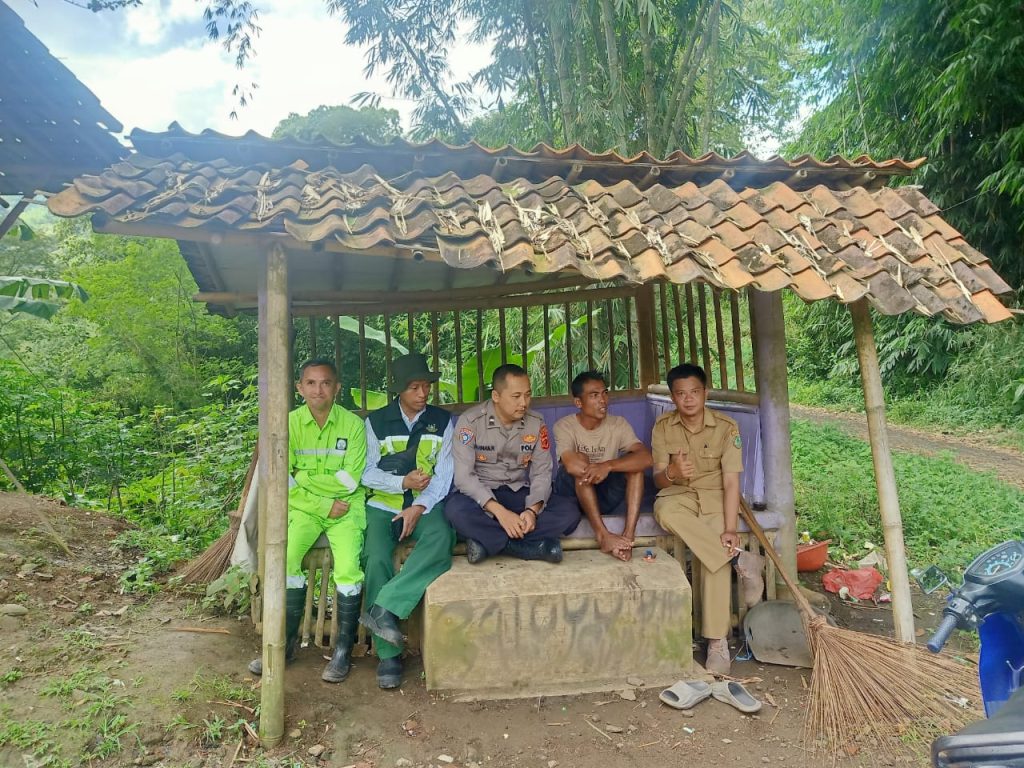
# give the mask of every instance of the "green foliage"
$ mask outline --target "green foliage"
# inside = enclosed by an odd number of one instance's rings
[[[22,276],[0,276],[0,311],[24,313],[45,320],[52,318],[67,300],[87,301],[89,295],[78,285],[64,281]]]
[[[913,566],[935,564],[950,572],[961,571],[972,558],[989,547],[1004,540],[1024,537],[1024,493],[990,476],[970,471],[947,457],[937,458],[897,454],[894,459],[908,558]],[[879,543],[883,540],[869,446],[833,428],[816,426],[797,420],[792,423],[794,476],[799,529],[811,530],[818,537],[833,538],[833,547],[841,552],[865,554],[864,541]]]
[[[209,608],[217,607],[229,614],[247,615],[249,611],[254,575],[237,566],[232,566],[220,577],[208,585],[203,602],[204,607]]]
[[[292,112],[276,126],[272,134],[273,138],[292,137],[308,143],[323,139],[339,144],[350,143],[361,137],[377,143],[385,143],[401,135],[400,115],[396,110],[365,107],[357,110],[347,106],[328,106],[322,105],[301,116]]]
[[[776,0],[778,22],[804,47],[804,57],[794,62],[808,103],[817,109],[788,151],[855,156],[865,151],[877,157],[928,157],[930,162],[913,176],[966,239],[993,260],[999,270],[1018,286],[1024,278],[1024,94],[1017,84],[1024,81],[1024,37],[1020,33],[1024,19],[1019,3],[993,3],[986,0],[909,0],[899,3],[883,3],[876,0],[824,3],[813,0]]]

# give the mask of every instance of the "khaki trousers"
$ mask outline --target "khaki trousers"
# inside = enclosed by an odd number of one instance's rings
[[[720,535],[724,530],[724,517],[721,504],[708,504],[703,508],[696,494],[691,493],[661,496],[655,500],[654,511],[655,518],[661,527],[681,538],[699,561],[701,569],[702,633],[706,639],[720,639],[726,637],[730,629],[731,583],[730,553],[721,544]]]

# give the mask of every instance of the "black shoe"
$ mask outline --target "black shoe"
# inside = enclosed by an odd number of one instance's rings
[[[525,541],[511,538],[502,553],[526,560],[540,560],[552,563],[560,563],[563,558],[563,552],[559,540],[554,538],[544,538],[539,540]]]
[[[322,673],[322,680],[332,683],[343,682],[347,677],[351,668],[350,657],[355,640],[358,624],[358,618],[362,601],[362,594],[348,595],[343,595],[339,593],[336,597],[335,609],[338,615],[338,633],[335,648],[331,659]]]
[[[386,659],[380,660],[377,671],[377,680],[379,688],[384,689],[395,689],[401,686],[402,663],[400,655]]]
[[[299,643],[299,632],[304,612],[306,587],[286,589],[285,622],[286,643],[285,652],[285,660],[287,664],[293,661],[296,656]],[[262,658],[258,658],[251,661],[248,665],[248,670],[252,675],[262,676]]]
[[[359,618],[359,622],[369,629],[373,634],[399,649],[404,649],[405,638],[398,625],[398,616],[376,604]]]
[[[471,564],[478,564],[488,557],[487,551],[481,543],[473,539],[466,539],[466,547],[467,561]]]

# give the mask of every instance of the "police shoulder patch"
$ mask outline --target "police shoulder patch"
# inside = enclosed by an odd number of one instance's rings
[[[459,430],[459,439],[462,445],[466,445],[473,439],[474,435],[473,431],[467,427],[464,427]]]
[[[741,437],[739,433],[735,433],[733,437],[733,443],[736,448],[741,448],[742,444]]]
[[[540,446],[542,450],[548,450],[550,447],[549,434],[546,425],[542,425],[539,432]]]

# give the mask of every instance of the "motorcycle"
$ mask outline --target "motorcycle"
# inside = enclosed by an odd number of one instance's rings
[[[1020,685],[1024,662],[1024,541],[1006,541],[980,555],[968,566],[961,586],[951,590],[941,622],[927,643],[927,648],[937,654],[942,648],[955,628],[978,633],[980,638],[979,677],[986,719],[970,724],[954,734],[938,738],[932,745],[932,761],[934,768],[1024,768],[1024,690]],[[922,573],[913,574],[924,591],[930,594],[949,581],[942,572],[933,566]]]

